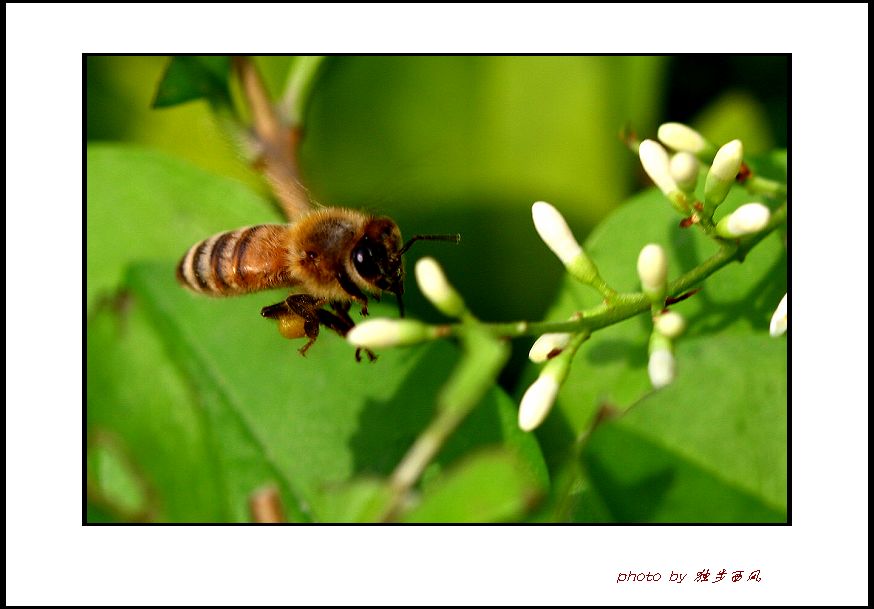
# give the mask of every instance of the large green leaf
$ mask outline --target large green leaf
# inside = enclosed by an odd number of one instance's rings
[[[133,260],[152,258],[178,260],[197,241],[216,233],[258,223],[281,221],[267,200],[253,193],[235,180],[215,176],[159,152],[115,144],[90,144],[87,149],[86,272],[86,298],[90,308],[96,296],[109,294],[120,284],[124,268]]]
[[[386,350],[375,363],[355,363],[351,346],[332,335],[324,335],[303,359],[293,344],[281,338],[273,325],[258,316],[258,307],[271,301],[263,294],[220,302],[192,296],[174,284],[172,265],[150,264],[133,266],[128,282],[167,346],[171,359],[191,382],[218,442],[216,452],[224,473],[223,488],[233,518],[244,519],[246,498],[267,472],[278,476],[300,512],[307,513],[325,484],[341,482],[358,475],[388,475],[434,414],[433,399],[451,370],[456,355],[454,347],[443,342],[415,348]],[[437,462],[442,466],[475,446],[509,442],[530,458],[527,468],[544,472],[533,438],[513,426],[514,406],[498,389],[493,389],[448,445]],[[385,305],[373,307],[374,315],[391,315],[393,308]]]
[[[644,398],[622,417],[597,427],[582,457],[597,492],[615,520],[627,522],[785,522],[787,517],[787,379],[785,340],[761,336],[722,335],[683,341],[677,349],[682,372],[675,383]]]
[[[167,358],[164,346],[131,294],[127,294],[114,302],[101,305],[90,318],[87,330],[86,404],[89,435],[89,481],[94,487],[91,500],[103,495],[117,510],[129,516],[148,508],[148,519],[167,521],[213,521],[227,519],[211,447],[209,429],[205,426],[202,410],[185,379]],[[98,466],[103,453],[117,461],[123,456],[127,478],[137,480],[135,495],[143,495],[143,488],[159,495],[157,506],[146,506],[136,499],[129,499],[129,480],[106,476],[106,469]],[[106,451],[106,443],[94,441],[102,437],[112,439]]]

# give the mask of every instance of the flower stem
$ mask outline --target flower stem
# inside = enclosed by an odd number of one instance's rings
[[[613,296],[609,303],[602,303],[580,313],[578,319],[556,322],[526,322],[485,323],[481,326],[493,336],[507,338],[563,332],[571,333],[585,330],[594,331],[611,325],[650,310],[650,302],[643,293],[624,293]],[[678,278],[668,283],[667,296],[676,296],[682,294],[733,261],[742,261],[749,251],[778,227],[784,223],[786,218],[786,203],[772,213],[768,225],[758,233],[741,240],[721,240],[721,247],[714,255]],[[447,325],[442,336],[458,335],[460,325]]]
[[[743,186],[750,192],[754,194],[758,194],[777,199],[785,199],[787,193],[787,189],[786,185],[778,181],[756,175],[752,175],[743,182]]]
[[[463,354],[451,376],[438,395],[437,404],[437,414],[419,436],[395,469],[390,480],[392,497],[382,517],[382,521],[391,521],[397,518],[409,493],[431,461],[435,458],[447,440],[480,401],[493,383],[509,357],[509,346],[483,330],[482,326],[471,315],[458,328],[457,333],[461,338]]]

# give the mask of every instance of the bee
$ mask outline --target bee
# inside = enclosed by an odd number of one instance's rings
[[[400,316],[403,318],[404,266],[402,257],[415,242],[422,240],[460,241],[460,235],[417,235],[404,243],[398,225],[390,218],[347,208],[306,206],[287,224],[263,224],[220,233],[193,245],[178,263],[176,277],[181,284],[194,292],[210,296],[234,296],[275,288],[294,288],[295,292],[281,302],[262,308],[261,316],[279,321],[279,332],[287,338],[308,338],[299,351],[303,356],[317,339],[322,325],[344,337],[355,324],[349,314],[352,303],[358,303],[364,316],[368,314],[369,295],[378,302],[382,293],[387,292],[396,296]],[[359,348],[355,354],[357,362],[361,360]],[[365,351],[371,360],[375,359],[373,352]]]

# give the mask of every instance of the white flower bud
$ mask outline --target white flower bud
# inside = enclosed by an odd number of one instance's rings
[[[710,169],[709,174],[723,181],[733,182],[738,174],[743,158],[743,146],[741,141],[737,139],[724,145],[717,151]]]
[[[672,311],[668,311],[657,316],[654,321],[654,326],[657,332],[669,339],[674,339],[680,336],[685,329],[686,324],[683,316],[676,312]]]
[[[417,261],[415,268],[415,276],[422,291],[425,295],[440,311],[449,316],[457,317],[463,314],[465,310],[465,306],[461,297],[449,283],[440,265],[433,258],[427,257]]]
[[[690,127],[681,123],[672,122],[662,124],[657,131],[658,139],[673,150],[698,154],[704,152],[713,146],[699,133]]]
[[[640,143],[639,150],[639,155],[643,168],[659,189],[666,195],[670,196],[680,190],[670,172],[670,163],[667,151],[657,142],[647,139]]]
[[[672,383],[676,375],[676,365],[675,358],[669,349],[656,349],[651,353],[648,364],[648,373],[652,384],[654,388],[659,389]]]
[[[773,337],[777,337],[782,335],[786,332],[788,324],[788,293],[781,300],[772,317],[770,324],[770,335]]]
[[[557,396],[560,384],[558,379],[545,368],[540,376],[526,391],[521,401],[518,416],[518,423],[520,428],[525,431],[530,431],[536,428],[544,420],[551,409]]]
[[[670,163],[670,171],[673,178],[679,187],[686,192],[693,192],[697,183],[700,164],[698,160],[693,154],[686,152],[680,152],[671,157]]]
[[[723,202],[734,183],[741,166],[743,155],[743,146],[741,140],[733,140],[720,148],[717,152],[710,169],[705,179],[704,194],[704,215],[710,219],[717,206]]]
[[[542,363],[561,352],[569,343],[572,335],[569,333],[547,333],[539,337],[532,346],[529,352],[529,360],[535,363]]]
[[[761,203],[748,203],[740,207],[731,214],[719,221],[716,227],[717,234],[726,238],[735,238],[756,233],[760,231],[766,227],[770,219],[770,209]]]
[[[547,245],[566,266],[573,262],[576,258],[582,254],[582,248],[575,238],[561,213],[554,207],[548,203],[539,200],[532,205],[532,216],[536,230],[542,239]]]
[[[532,204],[532,216],[537,232],[543,240],[562,262],[569,273],[581,282],[592,285],[603,282],[600,277],[597,269],[575,238],[561,213],[549,203],[539,201]]]
[[[376,348],[400,346],[414,344],[426,340],[435,336],[435,328],[414,320],[372,319],[363,322],[353,327],[346,336],[346,340],[357,347]]]
[[[660,307],[663,303],[666,288],[667,270],[667,257],[663,248],[656,244],[648,244],[641,251],[638,259],[637,268],[643,290],[653,303]]]

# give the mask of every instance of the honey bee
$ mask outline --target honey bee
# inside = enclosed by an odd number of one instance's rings
[[[377,301],[383,292],[394,294],[403,318],[404,268],[402,256],[418,240],[460,241],[460,235],[416,235],[404,244],[398,226],[391,218],[371,215],[357,210],[335,207],[309,208],[301,211],[290,224],[262,224],[217,234],[192,246],[178,263],[176,274],[179,282],[194,292],[210,296],[232,296],[281,287],[295,288],[296,292],[281,302],[262,308],[261,316],[278,320],[280,333],[287,338],[307,338],[308,342],[298,350],[303,356],[318,338],[320,326],[325,326],[343,336],[355,325],[348,312],[353,302],[361,305],[361,315],[367,315],[368,293]],[[359,348],[355,354],[357,362],[361,360]],[[371,360],[375,359],[373,352],[365,351]]]

